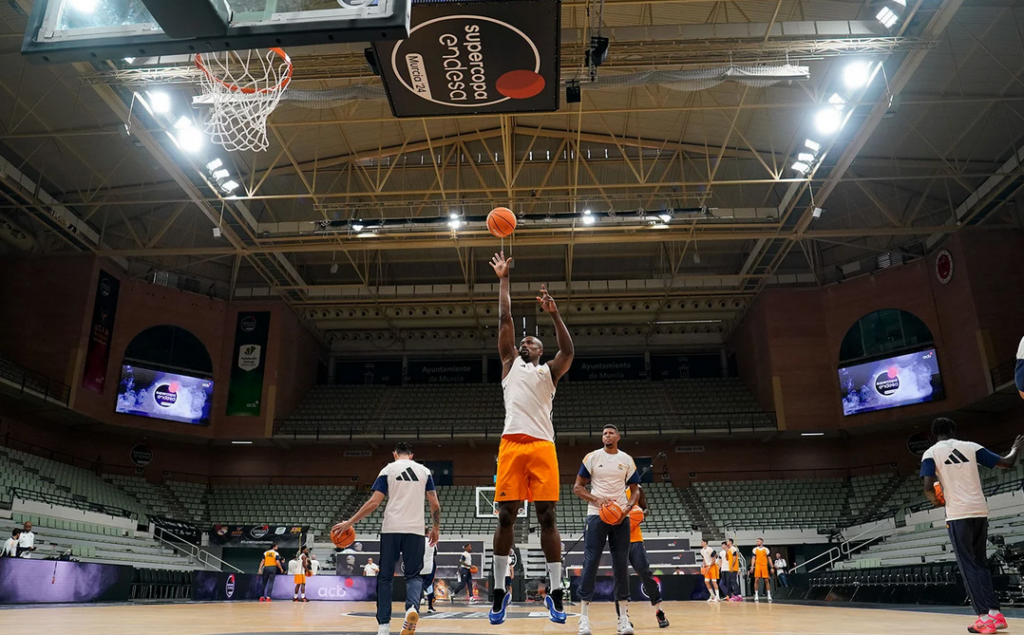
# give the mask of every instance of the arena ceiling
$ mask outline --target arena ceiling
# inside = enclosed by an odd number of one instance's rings
[[[517,299],[528,299],[539,282],[549,283],[581,313],[612,311],[607,302],[639,303],[643,318],[603,321],[635,324],[649,338],[655,323],[677,308],[714,313],[716,327],[697,343],[723,340],[756,294],[769,285],[822,285],[928,254],[958,228],[975,224],[1020,226],[1021,212],[1013,196],[1024,183],[1018,162],[1024,130],[1024,10],[1001,0],[911,0],[892,30],[880,29],[875,17],[883,3],[840,0],[606,0],[601,28],[611,40],[609,61],[599,69],[600,86],[584,86],[580,104],[564,104],[554,113],[396,120],[383,98],[309,102],[283,101],[270,120],[268,151],[228,153],[209,145],[196,154],[184,153],[135,115],[132,92],[161,85],[182,105],[198,92],[189,60],[48,65],[29,63],[18,54],[30,1],[0,5],[0,158],[0,218],[28,235],[0,241],[0,252],[92,252],[116,260],[133,276],[234,300],[281,296],[326,331],[343,329],[350,311],[372,309],[354,328],[397,330],[393,317],[416,314],[423,321],[443,318],[440,307],[464,307],[478,327],[495,299],[487,259],[501,245],[477,224],[451,229],[448,217],[473,218],[501,204],[525,215],[512,243]],[[297,71],[293,91],[381,85],[364,61],[362,44],[290,50]],[[649,71],[672,71],[762,63],[806,66],[810,78],[763,87],[728,81],[699,90],[687,82],[616,83],[614,78]],[[601,4],[563,1],[563,79],[584,78],[582,37]],[[835,92],[844,95],[844,126],[835,134],[820,134],[814,120]],[[883,62],[881,70],[866,88],[846,88],[843,69],[852,61]],[[242,185],[231,198],[212,184],[204,165],[219,157]],[[804,174],[791,168],[810,137],[822,145]],[[385,231],[371,231],[381,219],[409,221]],[[319,220],[343,228],[315,232]],[[590,226],[582,222],[588,208],[599,220]]]

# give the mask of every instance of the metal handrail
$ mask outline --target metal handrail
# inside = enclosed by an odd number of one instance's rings
[[[0,380],[4,380],[18,387],[19,392],[25,394],[33,394],[48,402],[55,402],[68,407],[71,390],[69,386],[39,373],[32,371],[4,357],[0,357]]]
[[[843,559],[844,556],[848,558],[854,553],[883,538],[887,537],[888,533],[878,535],[871,538],[863,538],[863,537],[879,528],[877,525],[868,529],[850,539],[846,539],[838,545],[832,547],[826,551],[804,562],[794,566],[790,569],[790,573],[795,573],[798,569],[806,568],[813,562],[827,556],[829,560],[812,569],[807,569],[807,573],[812,573],[821,569],[831,566],[836,562]],[[851,547],[851,544],[863,539],[864,540],[854,547]]]
[[[166,529],[161,528],[159,533],[169,535],[181,542],[181,545],[166,539],[154,532],[154,538],[176,550],[185,554],[191,559],[211,570],[218,571],[223,571],[223,567],[227,567],[233,570],[237,573],[243,573],[242,570],[221,559],[209,552]],[[214,564],[211,560],[216,562],[218,564]]]
[[[40,492],[11,486],[8,491],[12,494],[12,501],[14,497],[28,500],[77,509],[83,511],[87,511],[105,514],[109,516],[125,518],[138,521],[138,513],[120,508],[78,499],[71,496],[65,496]]]

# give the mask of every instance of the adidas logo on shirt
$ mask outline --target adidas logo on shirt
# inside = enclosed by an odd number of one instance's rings
[[[965,457],[958,449],[954,449],[953,451],[943,464],[948,465],[957,465],[961,464],[970,463],[970,460]]]
[[[415,482],[420,482],[417,476],[411,467],[406,469],[403,473],[396,477],[396,480],[400,481]]]

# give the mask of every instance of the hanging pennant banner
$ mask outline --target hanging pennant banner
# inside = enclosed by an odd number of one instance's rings
[[[270,312],[240,312],[238,316],[226,414],[230,416],[260,416],[261,406],[267,344],[269,332]]]
[[[104,392],[106,375],[110,351],[110,347],[117,307],[120,281],[101,269],[98,283],[82,381],[82,386],[88,390],[101,394]]]

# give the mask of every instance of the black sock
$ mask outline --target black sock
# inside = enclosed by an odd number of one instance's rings
[[[564,612],[563,603],[563,589],[555,589],[549,594],[553,601],[554,607],[557,612]]]
[[[503,603],[503,599],[506,594],[506,590],[502,589],[494,589],[494,597],[492,605],[492,611],[497,612],[501,610]]]

